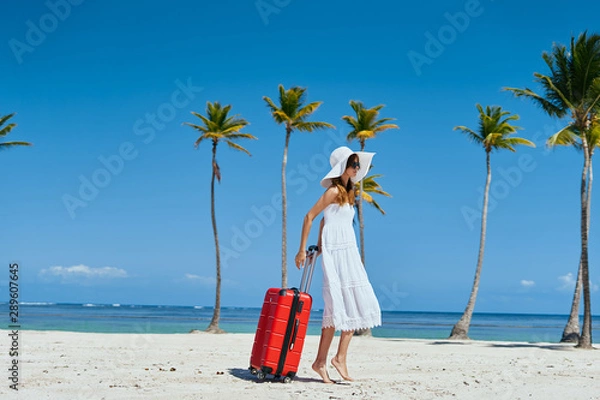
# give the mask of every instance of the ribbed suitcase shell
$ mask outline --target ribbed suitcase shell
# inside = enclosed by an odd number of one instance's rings
[[[312,304],[312,299],[310,295],[293,288],[292,289],[270,288],[266,293],[255,336],[250,362],[250,370],[262,371],[265,375],[283,376],[293,378],[297,372],[306,335]],[[298,293],[298,299],[294,301],[295,293]]]

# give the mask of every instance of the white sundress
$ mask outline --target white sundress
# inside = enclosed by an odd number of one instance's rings
[[[333,203],[326,207],[324,211],[324,224],[321,241],[322,252],[323,286],[324,309],[323,314],[322,327],[333,327],[337,330],[354,330],[370,328],[381,325],[381,313],[377,298],[370,283],[356,244],[356,237],[352,223],[355,212],[354,207],[349,204],[340,205]]]

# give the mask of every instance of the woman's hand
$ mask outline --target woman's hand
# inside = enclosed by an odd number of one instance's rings
[[[297,268],[300,269],[304,264],[306,260],[306,251],[302,250],[299,250],[295,257],[295,263]]]

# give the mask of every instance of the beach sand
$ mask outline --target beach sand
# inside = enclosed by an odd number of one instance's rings
[[[20,331],[19,372],[19,394],[9,388],[10,358],[7,351],[3,350],[1,360],[3,373],[0,398],[85,400],[90,399],[314,399],[600,399],[600,351],[575,350],[572,345],[499,342],[389,339],[361,337],[353,338],[349,353],[349,370],[355,381],[329,385],[321,383],[310,367],[318,345],[318,336],[308,336],[297,377],[290,385],[271,380],[259,382],[248,370],[253,334],[104,334],[51,331]],[[10,345],[8,331],[2,330],[1,334],[4,350]],[[337,372],[330,366],[330,378],[339,379]],[[330,353],[332,357],[339,337],[335,337]]]

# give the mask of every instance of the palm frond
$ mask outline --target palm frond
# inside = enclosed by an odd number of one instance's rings
[[[4,137],[5,136],[13,130],[17,125],[18,124],[12,123],[10,124],[9,124],[0,130],[0,137]]]
[[[531,100],[537,105],[544,110],[547,114],[551,116],[555,116],[561,118],[566,115],[567,111],[558,106],[546,99],[529,89],[507,88],[502,89],[506,91],[510,91],[517,97],[523,97],[527,98]]]
[[[248,150],[241,146],[229,140],[225,140],[225,141],[228,145],[230,147],[236,150],[241,151],[251,156],[251,154]]]
[[[456,126],[452,129],[455,130],[459,130],[463,132],[468,138],[471,142],[473,142],[477,144],[482,144],[484,140],[484,138],[482,137],[476,132],[465,126]]]
[[[267,105],[271,112],[272,116],[274,120],[277,124],[281,124],[290,121],[290,118],[278,107],[275,104],[269,97],[265,96],[264,95],[263,99],[267,104]]]
[[[375,179],[384,176],[380,174],[376,174],[365,177],[362,181],[363,191],[360,190],[361,182],[355,183],[354,190],[355,196],[362,197],[364,201],[378,209],[383,215],[385,212],[381,207],[375,200],[371,194],[377,194],[382,195],[388,197],[392,197],[389,193],[385,192],[381,186]]]
[[[322,104],[322,100],[317,102],[312,102],[301,108],[300,108],[296,114],[296,119],[303,120],[307,117],[314,113],[320,106]]]
[[[184,122],[183,125],[186,125],[192,127],[192,128],[201,132],[205,133],[209,132],[208,128],[205,126],[198,125],[186,122]]]
[[[299,131],[308,132],[312,132],[316,130],[329,129],[335,129],[334,125],[324,122],[317,122],[297,121],[292,126]]]
[[[386,124],[382,125],[378,125],[374,130],[375,133],[383,132],[383,131],[391,129],[400,129],[398,125],[394,124]]]
[[[0,150],[6,150],[13,147],[22,146],[32,146],[32,144],[28,142],[14,141],[12,142],[6,142],[0,143]]]
[[[15,115],[17,113],[13,113],[6,115],[0,118],[0,126],[1,126],[7,121]]]
[[[226,138],[230,140],[233,139],[246,139],[257,140],[259,139],[251,134],[245,133],[231,133],[233,134],[228,134],[227,133]]]
[[[573,131],[573,126],[569,125],[553,135],[549,137],[546,143],[548,147],[563,146],[573,146],[578,147],[578,140],[579,136]]]

